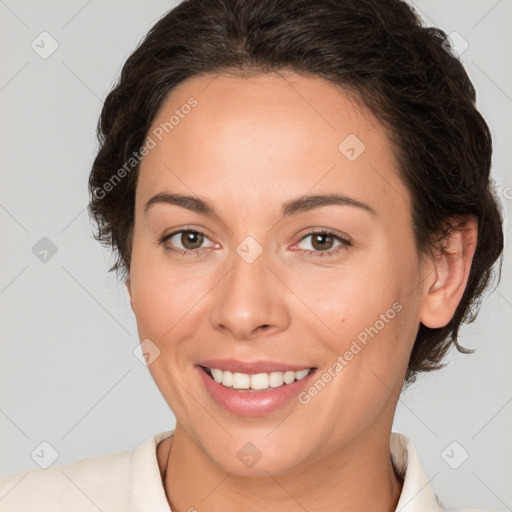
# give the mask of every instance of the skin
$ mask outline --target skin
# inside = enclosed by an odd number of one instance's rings
[[[311,75],[284,72],[245,77],[225,74],[189,78],[172,91],[153,122],[150,132],[194,96],[199,103],[142,160],[136,192],[136,209],[128,289],[141,340],[149,338],[161,352],[148,369],[176,418],[175,436],[158,444],[157,455],[166,493],[179,511],[246,511],[395,510],[403,484],[393,470],[388,447],[392,422],[419,323],[438,328],[450,320],[465,288],[476,241],[476,220],[468,218],[446,239],[445,252],[428,258],[418,254],[414,241],[409,193],[399,176],[392,146],[384,127],[361,104],[336,85]],[[194,365],[201,360],[216,358],[286,361],[325,372],[361,333],[397,302],[403,309],[306,405],[294,400],[271,414],[255,418],[236,416],[218,407],[204,390]],[[370,205],[374,213],[349,205],[330,205],[281,219],[281,204],[303,194],[339,193]],[[184,256],[170,252],[157,242],[161,236],[192,227],[207,232],[197,256]],[[211,218],[176,205],[157,203],[144,211],[145,202],[159,192],[190,194],[209,201],[217,213]],[[309,228],[330,229],[350,240],[350,247],[328,237],[322,246],[334,253],[328,257],[307,233]],[[337,147],[351,133],[365,143],[365,151],[352,162]],[[261,245],[262,254],[249,264],[235,250],[249,234]],[[263,454],[251,469],[240,462],[236,453],[249,441]],[[177,235],[165,244],[183,250],[195,247]]]

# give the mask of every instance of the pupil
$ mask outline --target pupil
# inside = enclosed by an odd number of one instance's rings
[[[327,234],[319,234],[315,236],[314,235],[312,243],[315,248],[316,249],[325,250],[330,248],[332,244],[332,240],[330,244],[325,244],[325,240],[327,238],[333,239],[332,238],[332,236]],[[317,248],[316,244],[320,241],[320,244]],[[322,239],[323,241],[324,243],[322,243]]]
[[[195,249],[200,247],[202,243],[202,239],[203,235],[200,233],[192,232],[188,231],[183,233],[181,242],[186,249]],[[189,243],[193,246],[188,245]]]

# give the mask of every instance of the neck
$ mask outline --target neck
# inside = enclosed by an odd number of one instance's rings
[[[389,447],[389,433],[378,435],[371,431],[362,433],[331,455],[311,464],[304,464],[287,473],[257,477],[240,476],[225,472],[209,459],[178,423],[173,436],[159,445],[157,454],[167,496],[173,512],[210,511],[236,512],[240,510],[254,511],[267,510],[274,512],[285,512],[327,510],[339,512],[358,510],[371,510],[375,512],[394,512],[401,492],[402,482],[396,474],[391,461]]]

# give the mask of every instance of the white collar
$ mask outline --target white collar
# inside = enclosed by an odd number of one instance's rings
[[[402,490],[395,512],[445,512],[446,509],[436,496],[422,467],[416,450],[411,440],[403,434],[392,432],[390,442],[390,450],[393,463],[395,467],[400,473],[404,474],[404,478]]]
[[[171,512],[161,480],[161,476],[156,455],[156,448],[159,442],[173,435],[174,429],[154,435],[132,453],[130,465],[130,511],[137,512]],[[393,463],[398,472],[405,472],[402,491],[395,512],[447,512],[445,508],[435,495],[428,479],[422,468],[416,451],[410,439],[402,434],[392,432],[390,440],[390,450]]]

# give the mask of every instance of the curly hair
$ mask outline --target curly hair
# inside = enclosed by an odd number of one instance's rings
[[[493,268],[503,249],[502,215],[491,186],[490,175],[492,144],[489,128],[475,105],[475,90],[461,63],[450,50],[448,38],[442,30],[423,26],[413,8],[399,0],[185,0],[167,13],[151,29],[125,63],[118,81],[105,100],[98,125],[99,148],[89,179],[89,212],[96,225],[95,238],[113,251],[117,258],[111,269],[129,276],[134,219],[134,210],[139,160],[133,158],[143,146],[151,125],[166,97],[178,84],[193,76],[224,73],[255,74],[289,69],[322,77],[355,94],[387,129],[395,152],[400,176],[411,194],[414,235],[418,253],[431,254],[450,229],[450,220],[456,216],[475,215],[478,220],[478,242],[465,292],[451,320],[446,326],[433,329],[420,324],[408,366],[405,382],[412,383],[417,373],[442,368],[441,360],[453,343],[460,352],[473,352],[459,345],[457,339],[461,324],[475,319],[483,294],[495,273]]]

